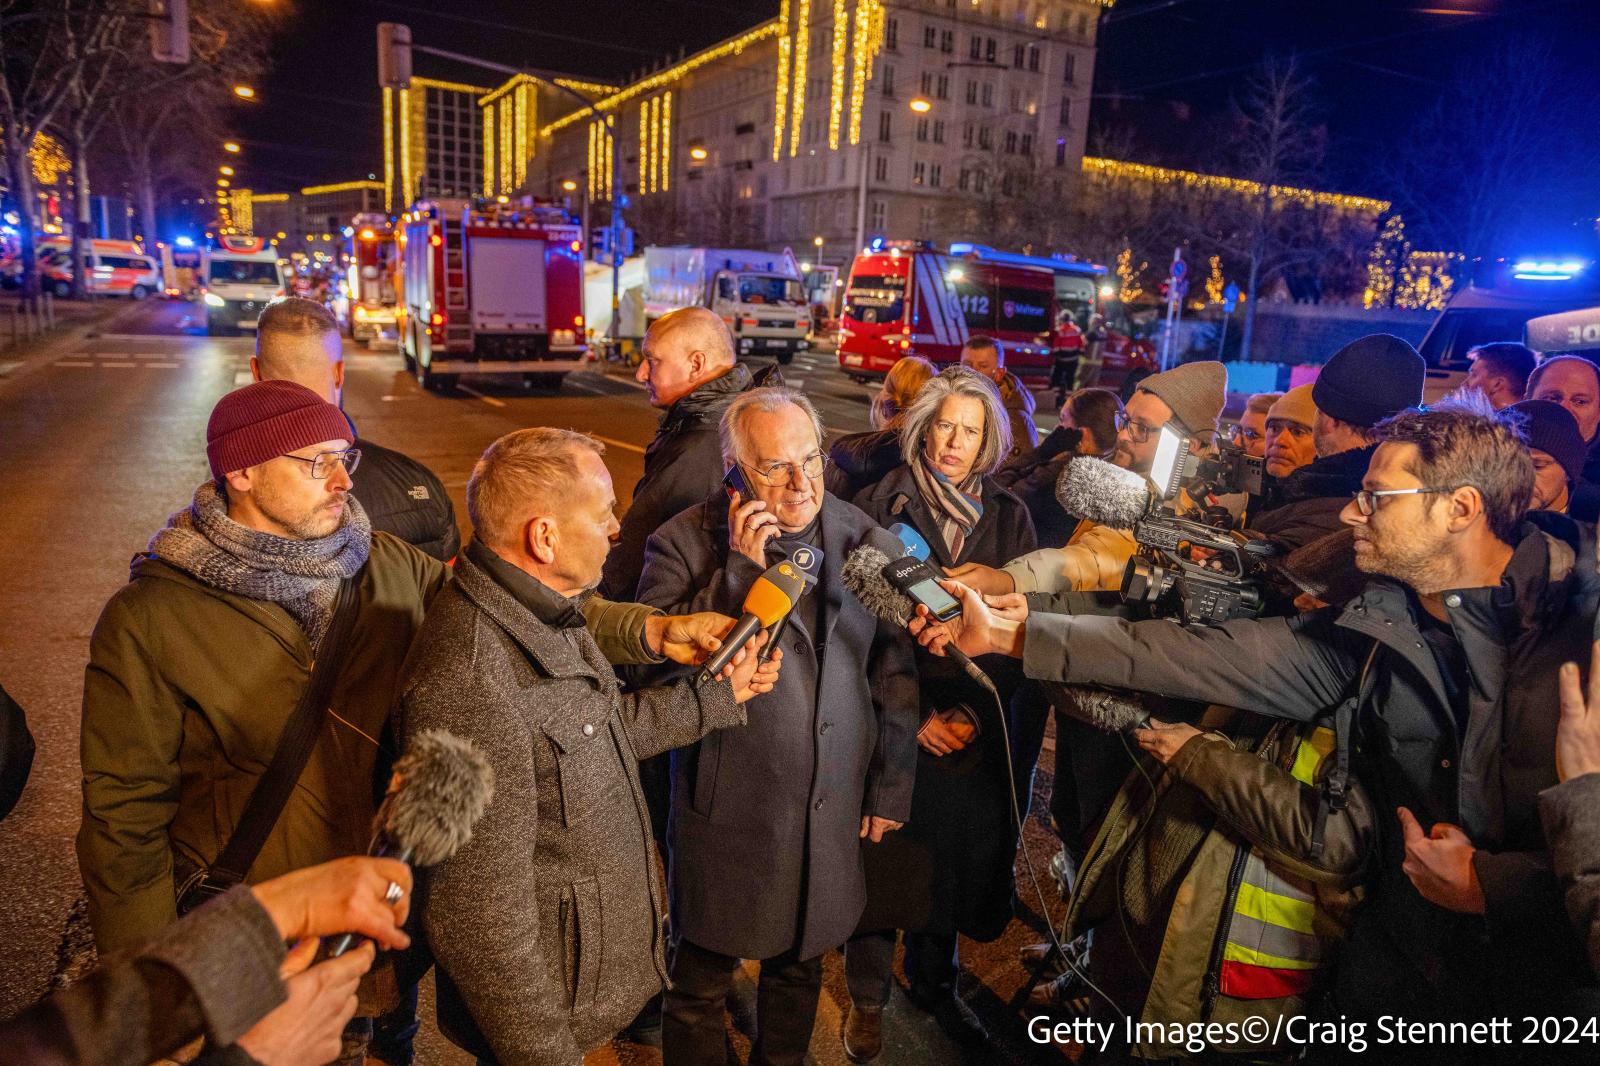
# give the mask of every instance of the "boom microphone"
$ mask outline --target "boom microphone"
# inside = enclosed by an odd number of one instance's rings
[[[489,805],[494,793],[494,771],[476,745],[443,729],[425,730],[411,740],[404,755],[396,761],[387,793],[374,819],[374,838],[368,854],[396,859],[417,866],[432,866],[447,860],[470,840],[474,826]],[[347,951],[355,939],[353,934],[345,934],[330,952],[335,957]]]
[[[697,684],[704,684],[712,680],[729,664],[746,642],[760,630],[772,626],[788,614],[803,594],[805,583],[803,572],[786,558],[766,570],[752,585],[743,603],[743,614],[720,648],[702,667],[696,678]]]
[[[1078,457],[1067,465],[1058,481],[1056,489],[1057,500],[1068,513],[1115,529],[1130,530],[1149,510],[1152,498],[1148,484],[1142,476],[1104,461],[1088,457]]]
[[[841,573],[842,582],[872,614],[881,620],[904,628],[915,615],[915,606],[910,596],[890,580],[894,562],[881,551],[864,543],[849,554]],[[967,675],[990,691],[996,692],[992,681],[969,657],[952,643],[946,643],[943,653],[959,663]]]
[[[926,561],[930,558],[931,550],[925,539],[921,536],[919,532],[905,523],[901,522],[890,526],[888,531],[899,539],[905,550],[905,554],[921,561]]]

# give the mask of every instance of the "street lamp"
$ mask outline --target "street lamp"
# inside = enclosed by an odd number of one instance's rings
[[[924,114],[932,110],[932,103],[925,98],[919,96],[914,98],[909,102],[909,106],[912,111],[920,114]]]
[[[253,100],[256,95],[256,90],[252,87],[240,84],[233,86],[232,91],[235,96],[247,100]]]
[[[696,161],[703,161],[707,159],[709,154],[706,148],[699,146],[695,146],[691,148],[689,153],[691,158]]]
[[[241,149],[240,145],[236,142],[230,141],[226,141],[222,146],[225,152],[232,154],[236,154],[240,153]]]
[[[855,234],[855,248],[851,255],[859,254],[865,240],[866,215],[869,181],[868,173],[872,160],[872,141],[864,134],[860,140],[861,147]],[[909,101],[908,106],[914,113],[925,114],[932,110],[933,105],[926,97],[918,96]]]
[[[562,189],[567,192],[575,192],[577,189],[577,184],[575,180],[571,179],[565,179],[561,185]]]

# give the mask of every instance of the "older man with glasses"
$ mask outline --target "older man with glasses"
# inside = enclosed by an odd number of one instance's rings
[[[784,669],[773,691],[751,701],[747,727],[717,734],[673,753],[669,891],[675,941],[664,1008],[663,1055],[666,1066],[725,1062],[725,1000],[740,959],[760,961],[754,1066],[802,1063],[809,1046],[821,982],[821,956],[851,936],[866,906],[862,840],[878,841],[909,818],[917,755],[918,689],[912,645],[904,629],[880,623],[843,585],[842,570],[852,551],[868,543],[891,558],[904,554],[900,543],[859,510],[824,491],[823,427],[813,405],[795,389],[764,387],[739,394],[722,415],[721,449],[730,488],[668,521],[649,539],[638,593],[641,601],[669,610],[711,610],[736,615],[753,583],[771,564],[806,549],[822,553],[818,581],[792,609],[780,639]]]
[[[254,383],[222,397],[206,427],[210,476],[132,563],[130,583],[111,597],[93,631],[85,683],[81,738],[83,816],[76,847],[97,943],[103,953],[147,940],[175,919],[194,894],[183,891],[201,877],[218,889],[247,876],[253,882],[366,849],[375,808],[373,780],[402,662],[429,600],[447,578],[444,565],[391,535],[374,531],[349,487],[359,458],[348,422],[338,408],[301,384],[279,380]],[[277,750],[317,659],[338,663],[324,721],[287,798],[265,818],[266,836],[251,848],[226,848],[245,822],[248,802]],[[341,599],[350,615],[341,640],[333,623]],[[391,1004],[364,1001],[361,1014],[368,1017]],[[233,868],[218,862],[227,851]]]

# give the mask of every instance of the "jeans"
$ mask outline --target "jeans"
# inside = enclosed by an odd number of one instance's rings
[[[673,987],[664,994],[662,1040],[664,1066],[723,1066],[726,1060],[725,1001],[740,959],[711,951],[680,939],[673,948],[670,970]],[[808,1050],[822,981],[821,956],[802,961],[791,952],[761,961],[757,1000],[757,1034],[749,1060],[750,1066],[802,1066]]]

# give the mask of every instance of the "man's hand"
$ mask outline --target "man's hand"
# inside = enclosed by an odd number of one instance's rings
[[[361,976],[370,968],[376,953],[372,943],[364,943],[341,956],[304,970],[315,953],[316,941],[309,940],[310,950],[301,945],[289,956],[302,972],[291,973],[286,979],[287,1001],[261,1019],[237,1041],[237,1045],[263,1066],[302,1066],[328,1063],[338,1058],[342,1050],[342,1032],[357,1008],[356,990]]]
[[[776,516],[766,510],[766,503],[758,499],[746,501],[736,491],[731,498],[729,508],[729,527],[730,551],[743,555],[762,568],[766,568],[766,544],[781,533]]]
[[[1007,593],[998,595],[984,594],[983,598],[985,603],[997,617],[1011,622],[1024,623],[1030,614],[1026,596],[1020,593]]]
[[[762,630],[749,640],[724,673],[732,685],[735,701],[741,704],[757,696],[771,691],[778,679],[783,655],[781,649],[775,649],[768,661],[761,663],[759,653],[770,638],[769,631]]]
[[[284,940],[352,933],[370,938],[386,949],[404,949],[411,941],[402,928],[409,911],[412,876],[409,866],[394,859],[352,856],[297,870],[254,886],[251,890],[272,919]],[[385,898],[392,881],[404,891],[397,903],[390,904]]]
[[[645,639],[651,651],[679,664],[697,666],[709,659],[721,646],[722,640],[736,623],[734,619],[716,612],[702,612],[686,615],[651,615],[645,622]]]
[[[1565,663],[1559,672],[1560,714],[1557,733],[1556,755],[1558,778],[1564,781],[1591,773],[1600,773],[1600,640],[1593,646],[1586,704],[1577,663]]]
[[[976,731],[969,722],[951,722],[939,714],[934,714],[926,721],[917,734],[918,743],[923,749],[936,756],[942,756],[961,751],[967,747]]]
[[[915,617],[909,622],[909,630],[923,647],[937,655],[944,655],[946,646],[951,644],[969,656],[997,653],[1022,656],[1023,625],[997,616],[977,590],[956,581],[941,581],[941,586],[962,603],[963,613],[947,622],[937,622],[923,605],[918,604]]]
[[[953,568],[946,568],[946,575],[987,595],[999,595],[1016,592],[1015,582],[1012,576],[1004,571],[974,562],[970,562]]]
[[[880,843],[885,834],[902,828],[903,823],[874,816],[863,816],[859,837],[874,843]]]
[[[1183,746],[1194,737],[1200,735],[1200,731],[1188,723],[1169,723],[1151,717],[1148,721],[1148,726],[1133,731],[1134,738],[1143,750],[1152,754],[1164,765],[1169,764]]]
[[[1413,814],[1404,806],[1397,810],[1405,842],[1405,858],[1401,867],[1421,896],[1439,906],[1458,913],[1483,914],[1487,905],[1473,864],[1475,849],[1470,840],[1459,827],[1443,822],[1433,825],[1431,837],[1425,834]]]

